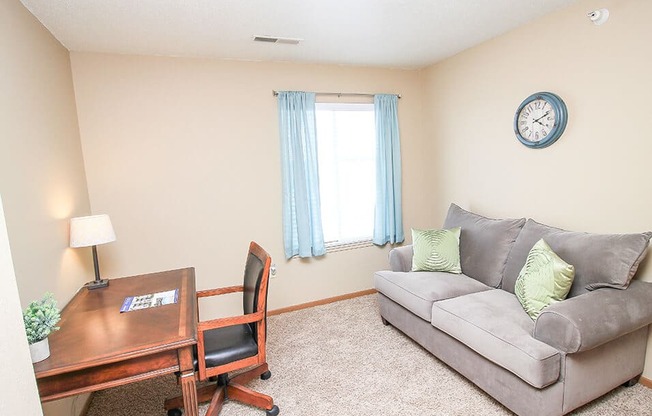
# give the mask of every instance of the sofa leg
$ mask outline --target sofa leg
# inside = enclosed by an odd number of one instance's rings
[[[381,316],[381,320],[383,324],[383,325],[388,326],[386,325],[390,325],[390,322],[385,319],[385,318]]]
[[[641,376],[641,374],[640,374],[635,377],[622,384],[623,387],[632,387],[637,384]]]

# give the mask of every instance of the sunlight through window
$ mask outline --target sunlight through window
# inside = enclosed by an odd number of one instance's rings
[[[375,193],[375,121],[373,104],[331,103],[316,103],[316,114],[320,191],[323,228],[325,241],[329,246],[369,240],[373,236]]]

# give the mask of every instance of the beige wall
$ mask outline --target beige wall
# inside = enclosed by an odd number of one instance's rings
[[[7,232],[3,206],[0,197],[0,292],[2,296],[0,303],[0,314],[3,318],[3,336],[0,342],[0,356],[2,360],[4,373],[12,375],[12,383],[5,382],[0,392],[0,413],[10,415],[24,415],[37,416],[43,414],[41,407],[27,343],[24,327],[22,323],[21,307],[16,282]]]
[[[558,227],[597,232],[632,232],[651,229],[652,198],[647,193],[648,156],[652,150],[646,123],[652,108],[645,94],[652,90],[652,51],[647,44],[651,32],[645,20],[652,12],[652,4],[643,0],[585,1],[418,72],[338,66],[221,61],[72,53],[72,75],[68,53],[16,0],[0,1],[0,142],[0,182],[18,286],[23,305],[50,289],[63,305],[90,274],[89,251],[67,249],[68,217],[90,213],[89,196],[95,213],[110,214],[119,240],[99,248],[103,274],[110,277],[195,265],[200,288],[236,284],[240,279],[247,242],[254,238],[270,251],[280,271],[270,286],[270,309],[370,288],[372,271],[387,267],[387,250],[374,247],[329,254],[321,259],[284,261],[281,236],[280,163],[276,106],[271,89],[402,93],[399,109],[402,136],[405,228],[409,240],[409,227],[439,226],[451,200],[489,216],[529,216]],[[515,109],[526,96],[541,89],[556,92],[566,101],[570,115],[568,128],[558,143],[545,150],[528,150],[513,137],[512,122]],[[45,415],[74,414],[83,402],[67,400],[46,405]],[[611,21],[599,28],[587,22],[586,11],[605,6],[611,10]],[[652,378],[652,342],[645,377]],[[641,278],[652,281],[652,267],[645,266]]]
[[[89,214],[89,203],[81,150],[68,51],[16,0],[1,0],[0,5],[0,179],[0,191],[2,195],[17,284],[22,306],[50,291],[63,306],[92,272],[87,250],[74,251],[68,248],[68,217]],[[44,410],[47,415],[76,414],[85,401],[83,397],[78,401],[65,400],[46,405]],[[14,379],[34,377],[31,368],[27,374],[11,372]],[[4,303],[10,294],[0,289],[0,303]],[[31,393],[29,389],[24,391],[24,398]]]
[[[283,256],[281,216],[281,173],[276,100],[271,90],[290,90],[400,93],[399,114],[404,162],[405,228],[429,215],[429,198],[421,193],[422,188],[429,188],[421,125],[421,85],[419,72],[351,67],[226,61],[72,53],[71,57],[88,186],[93,212],[110,214],[117,234],[117,242],[100,247],[104,275],[110,277],[188,266],[196,266],[198,286],[204,288],[240,283],[248,241],[256,240],[270,252],[278,268],[278,275],[270,284],[269,307],[273,309],[371,288],[373,271],[387,267],[387,249],[373,247],[329,254],[320,259],[286,261]]]
[[[548,224],[575,230],[609,233],[641,232],[652,229],[652,197],[649,191],[652,144],[649,122],[652,114],[652,49],[649,44],[652,34],[648,19],[652,12],[652,2],[644,0],[610,1],[585,1],[453,57],[425,71],[426,104],[424,110],[434,167],[432,179],[438,195],[435,217],[442,218],[449,201],[458,201],[472,210],[491,216],[528,216]],[[520,144],[514,136],[512,125],[515,110],[522,100],[536,91],[553,91],[565,99],[569,114],[567,129],[557,143],[543,150],[531,150]],[[601,7],[608,7],[611,19],[604,26],[595,26],[587,20],[586,12]],[[645,376],[652,379],[652,342],[649,342]],[[652,281],[650,261],[638,276]]]

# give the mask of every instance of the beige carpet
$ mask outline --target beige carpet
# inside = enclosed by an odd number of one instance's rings
[[[375,294],[354,299],[271,317],[268,321],[269,340],[268,349],[268,361],[273,375],[268,381],[256,380],[251,387],[272,396],[279,407],[281,415],[296,416],[336,415],[341,416],[378,416],[511,415],[509,411],[394,328],[381,324]],[[180,394],[173,377],[169,376],[95,393],[88,416],[119,416],[166,415],[161,406],[165,398]],[[573,413],[577,415],[652,415],[652,390],[639,384],[631,388],[620,388]],[[265,415],[265,412],[241,404],[226,402],[221,416]],[[200,407],[200,415],[205,415],[205,405]]]

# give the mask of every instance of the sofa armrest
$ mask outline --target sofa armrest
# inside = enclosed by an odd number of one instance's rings
[[[652,322],[652,284],[640,281],[632,281],[628,289],[619,289],[603,288],[553,304],[544,309],[536,321],[533,336],[537,339],[567,353],[573,353],[588,350],[648,325]]]
[[[395,272],[407,272],[411,270],[412,266],[412,262],[413,252],[412,245],[404,245],[406,246],[397,247],[392,249],[389,254],[389,259],[391,270]]]

